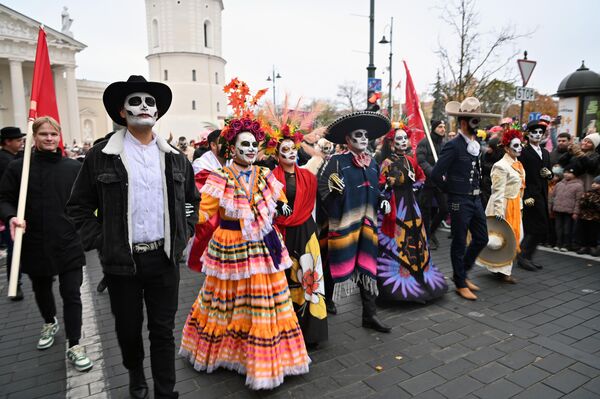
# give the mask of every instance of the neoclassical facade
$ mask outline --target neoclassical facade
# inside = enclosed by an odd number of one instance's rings
[[[173,102],[170,109],[157,125],[158,132],[165,137],[172,133],[174,137],[185,136],[191,139],[197,138],[200,132],[222,125],[227,111],[227,102],[222,90],[226,83],[224,73],[226,61],[222,57],[221,15],[224,3],[220,0],[145,0],[148,36],[148,52],[149,74],[150,80],[163,82],[173,90]]]
[[[65,143],[70,145],[75,141],[80,144],[86,138],[98,138],[113,129],[102,103],[102,96],[106,83],[76,79],[76,54],[86,48],[84,44],[65,34],[48,27],[45,27],[60,119]],[[24,131],[27,127],[27,122],[33,71],[39,26],[39,22],[1,4],[0,5],[0,126],[18,126]]]

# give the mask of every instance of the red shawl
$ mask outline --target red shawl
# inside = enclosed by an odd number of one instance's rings
[[[316,198],[317,182],[316,178],[309,170],[300,168],[295,165],[296,187],[296,192],[293,209],[293,213],[289,217],[279,216],[274,221],[280,229],[282,235],[285,237],[285,228],[303,224],[311,216],[315,203]],[[277,166],[273,171],[274,176],[284,185],[284,193],[286,189],[285,173],[281,166]]]

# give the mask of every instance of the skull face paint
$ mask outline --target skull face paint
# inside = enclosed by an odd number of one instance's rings
[[[540,128],[536,128],[529,132],[529,137],[530,141],[534,144],[536,144],[540,142],[544,133],[544,129]]]
[[[151,127],[155,125],[157,118],[157,107],[155,98],[150,94],[143,92],[136,92],[128,95],[125,99],[123,113],[128,125],[144,127]]]
[[[317,144],[321,152],[325,155],[331,155],[334,153],[335,149],[334,144],[331,142],[323,138],[322,138],[318,140]]]
[[[247,132],[243,132],[237,135],[235,144],[234,153],[234,159],[235,163],[243,166],[247,166],[252,164],[256,159],[258,152],[258,143],[255,137],[251,133]]]
[[[409,143],[408,137],[407,133],[403,130],[401,129],[397,129],[394,138],[394,148],[396,152],[404,152],[407,150]]]
[[[518,138],[514,138],[510,141],[509,146],[509,150],[511,154],[512,155],[516,157],[520,157],[523,148],[521,140]]]
[[[297,155],[298,150],[297,150],[293,141],[291,140],[283,140],[280,145],[278,155],[279,153],[278,159],[279,157],[279,163],[285,166],[291,166],[296,163]]]
[[[356,153],[360,153],[364,152],[367,148],[368,144],[368,140],[367,131],[363,129],[359,129],[350,133],[346,138],[347,143],[350,150]]]

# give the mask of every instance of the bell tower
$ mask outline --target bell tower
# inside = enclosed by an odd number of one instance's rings
[[[223,5],[222,0],[145,0],[147,20],[149,79],[167,84],[173,92],[173,102],[168,112],[157,122],[157,129],[164,138],[171,132],[175,138],[184,136],[195,140],[200,132],[222,125],[227,109],[226,99],[222,89],[225,83],[224,69],[226,62],[221,56],[222,47],[221,20]]]

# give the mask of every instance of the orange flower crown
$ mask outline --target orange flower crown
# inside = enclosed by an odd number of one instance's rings
[[[262,141],[265,137],[264,127],[259,118],[256,117],[252,109],[257,105],[259,100],[264,96],[268,89],[261,89],[253,97],[247,84],[236,77],[232,79],[230,83],[225,86],[223,90],[227,95],[229,99],[229,104],[233,110],[233,117],[229,118],[225,120],[225,125],[221,133],[221,137],[227,144],[232,143],[236,136],[242,132],[248,132],[254,135],[257,141]]]
[[[410,138],[412,131],[408,126],[408,118],[404,115],[402,115],[398,121],[392,122],[392,127],[390,131],[386,134],[385,139],[390,140],[394,140],[396,130],[404,130]]]

